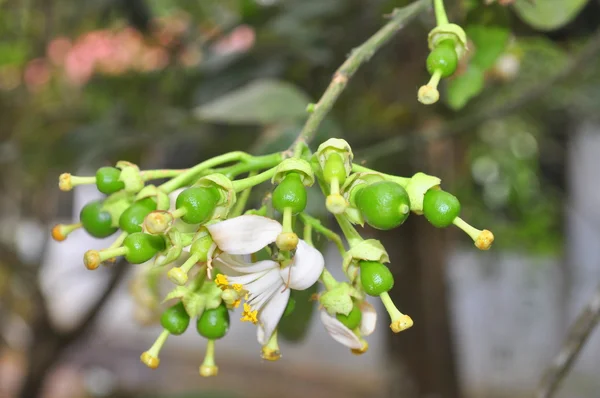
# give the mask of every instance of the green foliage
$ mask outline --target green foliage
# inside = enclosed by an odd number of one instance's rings
[[[521,19],[536,29],[544,31],[550,31],[560,28],[570,22],[583,8],[587,4],[589,0],[547,0],[541,1],[517,0],[514,5],[514,10]]]

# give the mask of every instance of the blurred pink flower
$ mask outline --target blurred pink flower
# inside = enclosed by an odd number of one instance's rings
[[[65,74],[69,82],[78,85],[82,85],[88,82],[93,73],[95,62],[88,50],[82,43],[77,43],[67,54],[64,64],[64,68]]]
[[[228,54],[248,51],[254,45],[256,37],[254,29],[247,25],[240,25],[226,36],[215,43],[213,50],[218,53],[223,55]]]
[[[164,48],[158,47],[148,47],[143,51],[139,60],[138,66],[140,70],[145,71],[153,71],[160,70],[164,68],[168,65],[169,60],[169,56],[167,52]]]
[[[63,65],[66,56],[72,46],[71,41],[67,38],[62,37],[58,37],[50,41],[47,47],[47,55],[50,60],[53,64],[58,66]]]
[[[25,68],[23,78],[25,83],[27,87],[30,91],[38,91],[49,82],[51,74],[49,66],[45,58],[38,58],[28,62]]]

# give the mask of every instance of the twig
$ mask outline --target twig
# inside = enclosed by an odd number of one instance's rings
[[[393,154],[410,147],[414,147],[432,141],[455,136],[471,129],[484,121],[503,117],[517,111],[530,102],[541,97],[546,91],[562,80],[570,76],[586,62],[598,55],[600,51],[600,29],[588,41],[584,46],[568,63],[565,67],[543,82],[536,85],[513,100],[490,109],[475,113],[469,113],[465,116],[446,123],[439,131],[427,131],[419,130],[409,134],[399,135],[375,144],[359,152],[355,158],[363,160],[371,160]]]
[[[347,59],[336,71],[330,84],[318,102],[309,106],[310,115],[300,133],[292,145],[291,150],[301,143],[309,143],[314,137],[319,126],[345,88],[349,80],[355,73],[361,65],[367,61],[397,32],[407,23],[430,6],[432,0],[419,0],[405,7],[396,9],[392,12],[390,21],[360,46],[354,49],[351,54]]]
[[[593,330],[600,320],[600,284],[591,298],[579,315],[576,321],[571,327],[561,350],[544,373],[535,395],[536,398],[547,398],[552,396],[561,382],[568,373],[590,335]]]

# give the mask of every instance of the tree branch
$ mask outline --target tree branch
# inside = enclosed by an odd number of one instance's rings
[[[535,395],[536,398],[547,398],[552,396],[565,376],[567,375],[591,333],[600,320],[600,284],[598,287],[571,327],[561,350],[544,373]]]
[[[530,102],[541,97],[545,92],[560,81],[568,77],[578,70],[582,65],[598,55],[600,51],[600,29],[587,41],[584,46],[570,61],[566,66],[544,82],[540,83],[516,98],[512,101],[504,103],[496,107],[476,113],[469,113],[465,116],[451,121],[447,123],[437,131],[430,131],[418,130],[410,134],[399,135],[375,144],[360,151],[356,157],[362,160],[371,160],[393,154],[408,148],[424,144],[430,141],[451,137],[462,133],[471,129],[484,121],[503,117],[517,111]]]
[[[432,0],[419,0],[405,7],[396,9],[392,12],[390,21],[360,46],[352,50],[351,54],[343,64],[336,71],[330,84],[318,102],[314,104],[309,105],[309,112],[311,112],[303,128],[291,147],[291,150],[302,143],[309,143],[314,137],[319,126],[345,88],[349,80],[363,63],[367,62],[378,50],[392,38],[394,34],[403,28],[406,23],[407,23],[430,6]]]

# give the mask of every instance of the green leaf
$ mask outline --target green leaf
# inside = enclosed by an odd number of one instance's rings
[[[558,29],[571,21],[581,11],[589,0],[538,0],[534,1],[528,0],[517,0],[514,4],[514,9],[518,16],[525,22],[536,29],[544,31],[548,31]]]
[[[467,104],[469,100],[478,95],[484,89],[484,72],[478,67],[474,65],[469,65],[469,67],[465,73],[450,81],[448,84],[446,96],[446,100],[449,106],[454,110],[458,110],[462,108]]]
[[[498,58],[504,51],[508,42],[509,36],[509,29],[498,26],[471,25],[466,28],[467,37],[474,43],[474,54],[469,63],[475,65],[484,70],[491,68],[495,63]]]
[[[196,108],[194,112],[198,118],[204,121],[231,124],[257,124],[261,125],[290,122],[301,120],[307,117],[306,107],[311,100],[305,93],[292,84],[275,80],[258,80],[225,95],[211,102]]]

